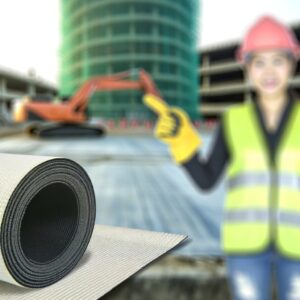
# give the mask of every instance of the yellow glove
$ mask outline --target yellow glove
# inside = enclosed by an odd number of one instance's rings
[[[170,146],[170,151],[174,160],[178,163],[183,163],[189,160],[195,154],[202,143],[201,139],[191,123],[187,114],[181,109],[177,107],[171,107],[165,102],[152,94],[145,94],[143,98],[144,103],[152,110],[157,113],[159,118],[157,124],[156,124],[154,133],[156,137],[166,143]]]

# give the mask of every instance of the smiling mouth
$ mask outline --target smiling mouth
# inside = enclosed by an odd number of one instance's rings
[[[278,85],[278,81],[276,80],[269,80],[271,81],[267,81],[263,82],[263,86],[266,88],[273,88],[277,86]]]

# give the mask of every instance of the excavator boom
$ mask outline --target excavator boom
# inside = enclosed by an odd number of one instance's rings
[[[86,126],[87,119],[86,110],[90,97],[96,92],[101,91],[114,90],[141,90],[145,93],[151,93],[161,98],[160,94],[149,74],[144,69],[134,69],[110,75],[100,76],[93,77],[87,80],[68,101],[61,103],[48,103],[36,101],[32,102],[27,102],[24,107],[26,119],[36,120],[41,121],[56,122],[56,128],[58,121],[60,127],[68,127],[68,130],[60,130],[66,135],[70,134],[72,125],[79,133],[78,127],[82,128]],[[30,134],[43,136],[41,129],[46,132],[46,128],[30,128]],[[47,130],[48,134],[51,131],[51,135],[55,135],[55,129]],[[102,127],[99,134],[103,134],[104,130]],[[88,133],[88,129],[90,125],[88,125],[86,132]],[[134,77],[138,79],[135,80],[131,79]],[[47,127],[49,129],[49,123],[47,123]],[[79,134],[82,135],[82,129]]]

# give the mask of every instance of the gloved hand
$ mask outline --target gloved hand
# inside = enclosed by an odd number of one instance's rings
[[[170,151],[174,160],[179,164],[188,161],[195,153],[203,142],[191,123],[188,116],[185,111],[178,107],[171,107],[161,99],[152,94],[145,94],[143,97],[143,102],[152,110],[157,113],[159,118],[157,124],[156,124],[154,133],[156,137],[170,146]]]

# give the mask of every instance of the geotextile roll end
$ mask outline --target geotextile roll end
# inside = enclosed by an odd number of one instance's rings
[[[0,220],[1,224],[0,239],[0,280],[24,287],[39,288],[51,285],[67,275],[77,264],[83,255],[89,243],[94,228],[96,207],[94,191],[90,178],[80,165],[69,159],[57,157],[22,155],[0,153]]]

